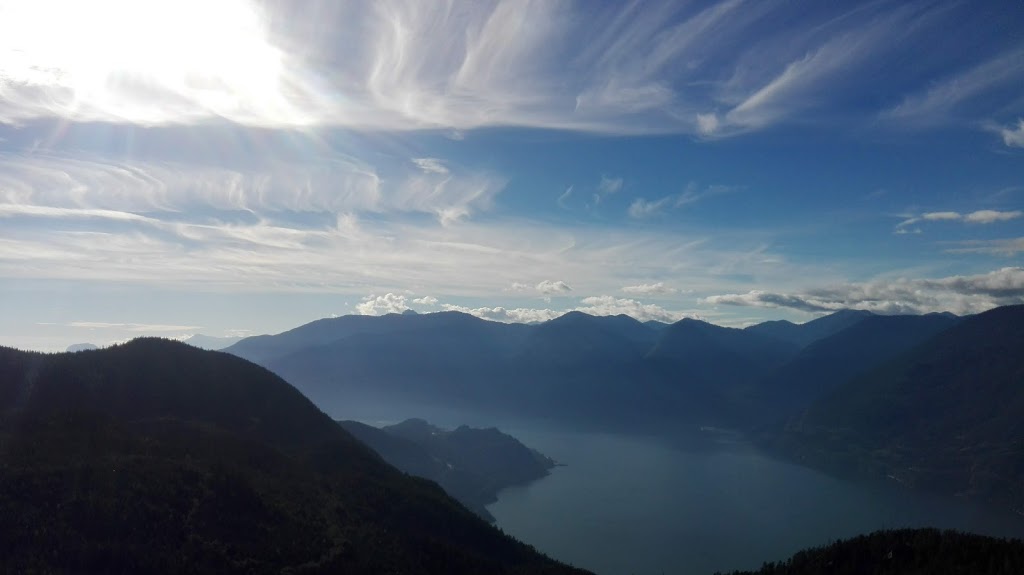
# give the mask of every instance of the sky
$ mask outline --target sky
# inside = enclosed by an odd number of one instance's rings
[[[0,0],[0,345],[55,351],[78,342],[105,344],[138,336],[230,336],[276,333],[319,318],[346,314],[457,310],[498,321],[541,322],[572,310],[670,322],[689,317],[737,328],[773,318],[802,322],[845,307],[885,313],[976,312],[1024,301],[1024,7],[1019,0],[976,2],[795,2],[766,0],[690,2],[335,0]]]

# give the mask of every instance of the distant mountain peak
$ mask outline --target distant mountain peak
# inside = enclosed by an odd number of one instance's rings
[[[76,352],[92,350],[100,349],[97,345],[90,343],[76,343],[78,344],[73,344],[67,347],[66,351],[71,353]]]

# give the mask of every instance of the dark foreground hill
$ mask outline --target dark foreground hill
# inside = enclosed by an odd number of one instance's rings
[[[280,378],[239,358],[164,340],[146,339],[103,350],[45,356],[0,347],[0,557],[7,572],[373,573],[576,573],[506,536],[447,496],[436,484],[405,475],[389,466]]]
[[[920,346],[836,388],[795,417],[769,443],[796,460],[839,473],[891,478],[908,486],[991,501],[1024,511],[1024,306],[1006,306],[966,318]]]
[[[876,532],[837,542],[830,545],[799,552],[786,561],[766,563],[757,571],[735,572],[731,575],[1016,575],[1024,572],[1024,544],[1019,540],[1008,540],[934,529],[907,529]]]
[[[555,465],[553,460],[525,446],[513,437],[494,428],[484,429],[461,426],[453,430],[447,430],[436,427],[420,419],[410,419],[395,425],[379,428],[352,421],[340,421],[340,425],[373,449],[387,461],[402,471],[437,482],[446,492],[489,521],[494,521],[485,506],[495,501],[500,490],[510,486],[523,484],[546,476]]]

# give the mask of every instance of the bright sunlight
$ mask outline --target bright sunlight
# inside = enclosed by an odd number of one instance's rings
[[[126,120],[149,125],[214,116],[256,124],[303,124],[302,114],[289,100],[281,51],[270,43],[261,15],[247,0],[176,0],[21,1],[0,0],[0,97],[20,102],[18,121],[57,112],[85,120]]]

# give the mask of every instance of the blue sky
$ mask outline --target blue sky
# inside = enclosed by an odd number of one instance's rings
[[[842,307],[886,313],[973,312],[1024,300],[1024,5],[1016,0],[984,2],[535,2],[309,1],[0,0],[0,344],[54,350],[82,340],[102,344],[139,335],[228,335],[276,332],[329,315],[456,309],[502,321],[541,321],[573,309],[669,321],[691,316],[734,327],[779,317],[801,322]]]

